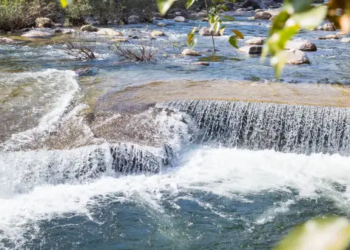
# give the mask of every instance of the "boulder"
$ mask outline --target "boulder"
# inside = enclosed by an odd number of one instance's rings
[[[97,35],[108,36],[123,36],[123,34],[119,31],[109,28],[103,28],[99,29],[96,33]]]
[[[293,50],[310,51],[317,51],[317,48],[315,44],[308,41],[294,42],[296,41],[288,41],[285,48],[289,50]]]
[[[174,19],[175,22],[186,22],[187,21],[185,17],[181,16],[176,16]]]
[[[32,30],[28,32],[27,32],[22,35],[22,37],[33,38],[50,38],[55,35],[54,34],[49,32],[40,31],[36,30]]]
[[[259,0],[247,0],[243,3],[242,7],[246,8],[251,7],[253,8],[251,9],[264,9],[265,7],[263,3]]]
[[[252,17],[248,17],[247,20],[250,21],[254,21],[255,19],[255,17],[253,15]]]
[[[128,24],[138,24],[140,21],[140,17],[137,15],[133,15],[129,16],[128,20]]]
[[[43,17],[38,17],[40,18],[36,18],[35,23],[37,28],[50,28],[54,26],[53,21],[52,23],[51,19]]]
[[[338,36],[346,36],[348,34],[343,32],[339,32],[335,34]]]
[[[268,20],[270,20],[272,18],[272,14],[271,14],[268,12],[257,12],[259,13],[255,13],[255,19]]]
[[[264,47],[260,46],[246,46],[239,48],[239,51],[242,52],[249,54],[255,54],[255,55],[263,53],[262,52],[262,48]]]
[[[248,10],[245,8],[241,8],[237,9],[237,12],[246,12]]]
[[[340,38],[336,35],[328,35],[324,37],[320,37],[317,39],[322,40],[331,40],[338,39]]]
[[[204,27],[199,30],[199,35],[204,36],[223,36],[224,34],[224,32],[222,31],[214,32],[214,30],[210,30],[210,28],[209,28]]]
[[[342,38],[341,42],[346,43],[350,43],[350,38]]]
[[[200,56],[201,54],[197,52],[192,49],[185,49],[182,51],[182,55],[189,56]]]
[[[207,13],[204,9],[204,11],[201,11],[195,14],[196,17],[201,18],[207,17]]]
[[[253,38],[246,41],[245,44],[250,45],[263,45],[266,39],[265,37],[255,37],[257,38]]]
[[[97,32],[99,29],[95,27],[90,24],[89,25],[85,25],[80,28],[80,30],[84,32],[84,31],[87,32]]]
[[[334,24],[332,23],[327,23],[322,26],[322,30],[327,31],[336,31],[336,28]]]
[[[299,65],[302,64],[308,64],[310,63],[309,59],[305,53],[299,50],[288,50],[290,51],[286,51],[286,63],[289,64]]]
[[[151,37],[164,36],[165,36],[165,33],[162,31],[155,30],[151,32],[150,35]]]

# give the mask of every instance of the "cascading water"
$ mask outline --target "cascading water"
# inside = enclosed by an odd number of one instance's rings
[[[288,105],[268,103],[231,102],[221,101],[204,101],[196,100],[194,101],[176,101],[162,104],[158,104],[158,107],[168,108],[178,112],[184,112],[192,117],[200,132],[197,136],[197,142],[228,147],[236,147],[245,149],[258,150],[271,149],[282,152],[291,152],[304,154],[319,153],[324,153],[350,155],[350,109],[346,108],[324,107],[293,105]]]

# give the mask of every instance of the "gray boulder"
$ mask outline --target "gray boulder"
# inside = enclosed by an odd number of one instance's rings
[[[214,32],[214,30],[210,30],[210,28],[209,28],[204,27],[199,30],[199,35],[204,36],[223,36],[224,34],[224,32],[222,31]]]
[[[297,65],[304,64],[308,64],[310,63],[309,59],[305,53],[299,50],[288,50],[290,51],[286,51],[286,63],[289,64]]]
[[[315,44],[308,41],[297,42],[293,41],[288,41],[285,48],[289,50],[293,50],[310,51],[317,51],[317,48]]]
[[[175,22],[186,22],[187,21],[185,17],[181,16],[176,16],[174,19]]]
[[[257,55],[262,53],[262,48],[264,47],[260,46],[245,46],[238,49],[240,50],[238,51],[243,52],[249,54],[253,54]]]
[[[185,49],[182,51],[182,55],[189,56],[198,56],[202,55],[200,53],[195,51],[192,49]]]
[[[99,29],[95,27],[90,24],[88,25],[86,25],[82,26],[80,30],[84,32],[84,31],[87,32],[97,32]]]
[[[38,17],[40,18],[36,18],[35,23],[37,28],[50,28],[54,26],[53,21],[52,23],[51,19],[43,17]]]
[[[250,45],[263,45],[266,39],[267,38],[261,37],[255,37],[257,38],[253,38],[246,41],[245,44]]]
[[[259,12],[255,13],[255,19],[268,20],[269,20],[273,17],[272,16],[269,12]]]

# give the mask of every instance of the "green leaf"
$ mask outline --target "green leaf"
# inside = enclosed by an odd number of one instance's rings
[[[244,39],[244,35],[238,30],[232,30],[233,33],[236,34],[237,37],[241,39]]]
[[[229,42],[231,45],[232,46],[236,48],[237,50],[238,48],[238,37],[236,35],[232,35],[231,37],[230,35]]]
[[[193,5],[196,0],[187,0],[186,7],[186,9],[188,9]]]
[[[157,0],[157,4],[159,11],[161,15],[165,15],[166,13],[171,7],[176,0]]]
[[[224,18],[222,19],[225,19],[231,21],[235,21],[235,18],[231,16],[226,15],[222,17]]]
[[[325,6],[316,6],[318,7],[314,7],[308,11],[297,14],[296,14],[289,20],[293,20],[296,23],[302,28],[309,29],[313,29],[315,28],[323,21],[327,14],[327,7]]]
[[[192,48],[196,45],[197,41],[196,37],[195,36],[195,32],[197,31],[197,27],[195,27],[188,33],[187,38],[187,45]]]
[[[276,250],[289,250],[308,249],[331,250],[344,250],[348,247],[350,240],[350,223],[346,218],[330,217],[328,218],[320,218],[311,220],[302,225],[295,228],[273,249]]]

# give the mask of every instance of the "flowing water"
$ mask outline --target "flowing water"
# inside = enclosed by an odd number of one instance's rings
[[[142,64],[120,62],[117,57],[100,44],[98,48],[99,60],[92,62],[78,62],[66,55],[63,45],[47,42],[30,42],[18,45],[0,45],[0,53],[0,249],[235,249],[270,249],[294,226],[316,216],[331,215],[350,216],[350,142],[350,108],[300,105],[216,100],[174,100],[166,102],[150,103],[135,102],[131,105],[124,105],[117,100],[111,104],[115,92],[124,94],[125,89],[158,81],[209,80],[222,79],[255,81],[259,84],[275,81],[271,67],[266,64],[259,64],[259,58],[246,56],[231,49],[227,43],[227,36],[217,39],[220,57],[213,59],[209,53],[198,60],[211,61],[211,67],[200,67],[193,64],[197,59],[172,56],[179,53],[176,43],[183,42],[192,26],[200,23],[191,21],[185,24],[173,24],[165,29],[168,37],[158,39],[169,46],[156,63]],[[282,78],[286,84],[309,83],[335,83],[348,84],[350,47],[335,41],[318,41],[314,36],[322,36],[323,32],[308,32],[299,34],[297,38],[317,41],[318,51],[309,55],[312,66],[288,66]],[[248,37],[266,35],[268,22],[248,22],[240,17],[238,22],[228,24],[228,29],[238,27]],[[147,33],[156,26],[124,26],[124,33]],[[210,45],[210,38],[202,38],[196,50],[207,49]],[[73,70],[87,66],[92,67],[85,76],[79,77]],[[132,99],[125,91],[125,98]]]

